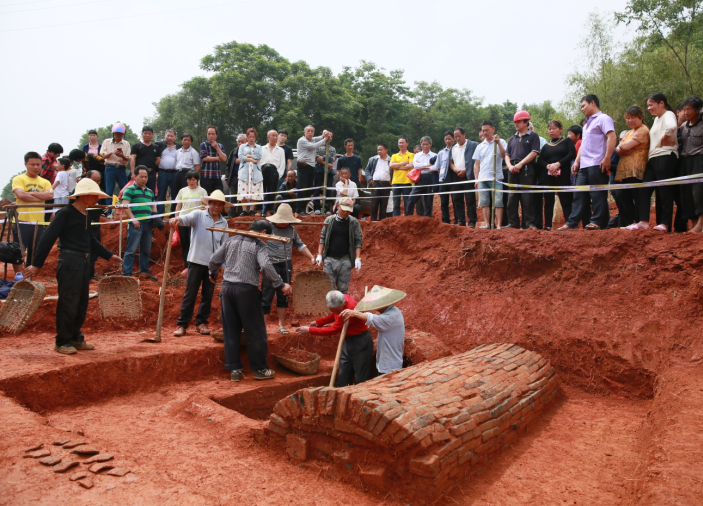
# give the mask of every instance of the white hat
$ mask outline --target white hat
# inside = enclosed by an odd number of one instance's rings
[[[201,200],[206,206],[210,200],[222,201],[225,205],[225,207],[231,207],[234,205],[226,201],[225,196],[223,192],[219,190],[215,190],[209,197],[202,197]]]

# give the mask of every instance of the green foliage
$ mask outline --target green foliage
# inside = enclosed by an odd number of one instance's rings
[[[98,141],[102,143],[104,140],[112,137],[112,124],[102,127],[94,128],[98,134]],[[131,129],[129,125],[123,123],[125,127],[125,134],[124,139],[131,144],[138,142],[138,135]],[[89,128],[81,137],[77,146],[77,149],[81,149],[89,141],[88,136]]]
[[[15,200],[15,196],[12,190],[12,179],[16,176],[21,174],[25,172],[24,170],[19,172],[11,177],[8,182],[4,187],[0,196],[0,199]]]

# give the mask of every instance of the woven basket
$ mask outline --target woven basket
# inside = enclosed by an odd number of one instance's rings
[[[139,288],[139,281],[136,277],[122,276],[108,276],[101,279],[98,283],[99,304],[101,316],[103,320],[114,319],[137,320],[141,317],[142,309],[141,294]]]
[[[40,283],[27,280],[21,280],[14,284],[7,298],[0,309],[0,328],[12,333],[17,334],[22,330],[44,299],[46,292],[45,286]]]
[[[317,270],[299,272],[295,277],[294,284],[293,306],[295,313],[302,314],[308,314],[323,315],[329,313],[329,309],[326,304],[325,298],[327,294],[332,288],[332,281],[329,275],[323,271]]]
[[[285,350],[286,356],[273,354],[273,356],[279,364],[301,375],[312,375],[317,373],[321,356],[317,354],[302,350],[290,348],[287,352]],[[297,356],[297,360],[290,355]]]

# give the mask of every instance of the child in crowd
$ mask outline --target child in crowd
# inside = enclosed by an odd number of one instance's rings
[[[70,191],[68,190],[69,180],[68,171],[71,165],[70,159],[63,157],[57,160],[57,172],[55,180],[52,186],[54,193],[54,204],[68,204],[69,202],[68,196]]]
[[[339,180],[336,184],[337,196],[332,210],[335,212],[339,201],[343,197],[349,197],[356,205],[356,202],[359,197],[357,186],[355,182],[350,179],[351,175],[350,171],[348,167],[341,167],[338,171]],[[358,210],[355,204],[355,210],[358,216]],[[332,212],[326,212],[327,216]]]
[[[203,208],[201,199],[208,196],[207,191],[203,188],[199,186],[199,174],[194,171],[189,171],[186,175],[186,182],[188,186],[181,188],[177,195],[175,200],[179,201],[176,207],[176,215],[181,216],[185,216],[194,210]],[[185,269],[181,274],[187,274],[188,256],[190,248],[191,236],[191,226],[179,226],[178,231],[180,238]],[[191,199],[198,199],[198,201],[192,201],[182,202]]]

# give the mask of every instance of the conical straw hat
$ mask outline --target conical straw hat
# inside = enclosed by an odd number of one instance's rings
[[[387,288],[377,285],[375,285],[356,306],[355,310],[363,312],[376,310],[395,304],[405,298],[407,295],[406,293],[398,290]]]
[[[225,207],[231,207],[234,205],[228,202],[227,203],[224,193],[220,190],[214,190],[209,197],[202,197],[201,200],[206,206],[210,200],[222,201],[225,205]]]
[[[282,203],[275,214],[266,218],[269,221],[273,223],[285,224],[294,223],[300,223],[302,220],[295,218],[295,217],[289,204],[285,203]]]
[[[77,184],[73,195],[68,196],[68,198],[76,198],[80,196],[91,195],[99,196],[105,198],[110,198],[107,194],[101,191],[99,186],[96,182],[89,178],[82,178]]]

